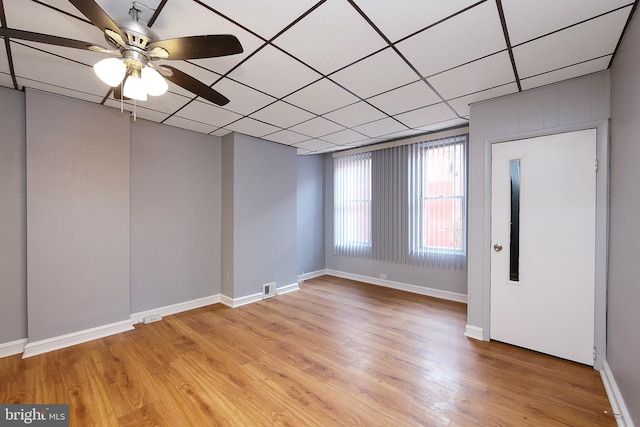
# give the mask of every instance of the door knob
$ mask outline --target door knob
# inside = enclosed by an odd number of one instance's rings
[[[502,249],[503,248],[502,245],[498,244],[494,244],[494,246],[493,247],[496,252],[500,252]]]

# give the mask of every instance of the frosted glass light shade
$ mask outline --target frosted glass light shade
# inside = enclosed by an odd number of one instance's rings
[[[126,80],[124,85],[123,94],[126,97],[137,100],[142,101],[147,101],[147,92],[144,83],[140,77],[134,76],[132,73]]]
[[[145,86],[148,95],[154,96],[158,96],[164,94],[168,89],[168,85],[164,78],[154,69],[146,65],[142,70],[141,75],[142,80]]]
[[[112,87],[118,86],[122,81],[126,72],[126,67],[120,58],[107,58],[100,61],[93,66],[95,74],[105,83]]]

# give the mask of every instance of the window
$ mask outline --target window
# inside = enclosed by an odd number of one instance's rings
[[[464,252],[463,226],[464,222],[464,186],[465,182],[464,171],[464,142],[455,142],[445,145],[425,146],[420,149],[421,163],[420,173],[421,177],[420,230],[420,249]]]
[[[371,221],[372,199],[371,176],[371,152],[334,158],[334,244],[336,254],[345,255],[355,255],[367,253],[370,249],[372,244],[372,230]]]

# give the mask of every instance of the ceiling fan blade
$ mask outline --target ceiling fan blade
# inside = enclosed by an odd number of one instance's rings
[[[87,42],[50,35],[22,30],[2,27],[0,27],[0,36],[18,39],[22,40],[31,41],[48,44],[79,49],[92,50],[97,51],[98,49],[102,49],[108,51],[106,48]]]
[[[173,67],[164,65],[163,66],[171,70],[173,74],[170,76],[165,76],[166,79],[187,90],[215,104],[222,106],[229,103],[229,99],[205,84],[183,72]]]
[[[150,44],[147,50],[150,52],[157,48],[163,49],[169,54],[166,59],[173,60],[199,59],[204,58],[216,57],[242,53],[243,49],[239,41],[235,36],[228,34],[220,34],[216,35],[209,35],[193,36],[162,40]]]
[[[118,34],[122,39],[126,39],[126,37],[122,31],[118,26],[94,0],[69,0],[78,10],[96,26],[102,30],[103,32],[108,29]]]

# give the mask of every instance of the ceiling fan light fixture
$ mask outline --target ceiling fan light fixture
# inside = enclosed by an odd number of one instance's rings
[[[141,78],[138,70],[133,70],[132,74],[129,75],[124,84],[123,92],[123,96],[140,101],[147,101],[147,91],[144,83]]]
[[[146,89],[147,94],[153,96],[159,96],[165,93],[168,89],[168,85],[165,79],[154,69],[148,66],[144,66],[141,73],[141,78],[144,85]]]
[[[118,58],[107,58],[96,63],[93,67],[96,74],[103,82],[112,87],[118,86],[122,81],[126,73],[126,65]]]

